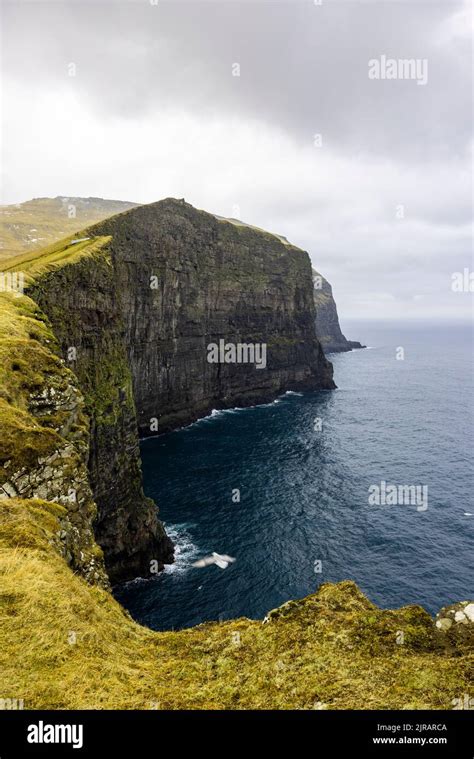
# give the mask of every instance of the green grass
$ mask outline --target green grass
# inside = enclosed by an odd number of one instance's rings
[[[317,593],[276,612],[267,624],[242,618],[230,622],[205,624],[179,632],[156,633],[135,623],[106,590],[91,586],[74,574],[58,553],[54,537],[58,530],[62,507],[42,501],[12,499],[0,502],[0,608],[2,635],[0,654],[0,694],[5,698],[23,698],[26,708],[224,709],[310,709],[314,708],[345,709],[450,708],[452,699],[469,692],[469,656],[437,646],[432,620],[420,607],[412,606],[396,611],[382,611],[369,602],[352,582],[323,585]],[[399,630],[405,631],[405,645],[397,645]]]
[[[28,252],[13,256],[3,265],[3,272],[20,272],[24,273],[25,287],[40,276],[68,264],[73,264],[85,256],[91,256],[103,250],[112,237],[108,236],[94,237],[73,244],[73,240],[79,239],[75,236],[70,236],[42,249],[38,252]]]
[[[37,466],[38,460],[53,453],[60,445],[61,439],[54,427],[60,427],[61,418],[47,418],[44,423],[30,413],[31,396],[43,390],[47,376],[49,386],[55,387],[58,391],[66,386],[71,375],[51,349],[55,344],[54,337],[43,317],[39,318],[37,306],[29,298],[8,293],[0,293],[0,416],[2,428],[0,439],[0,484],[10,472],[15,472],[26,466],[28,470]]]
[[[4,269],[5,264],[10,258],[23,252],[33,253],[68,235],[73,236],[78,231],[120,212],[135,207],[134,203],[93,198],[38,198],[17,205],[0,206],[0,270]],[[70,203],[74,205],[77,215],[73,218],[69,218],[68,210]]]

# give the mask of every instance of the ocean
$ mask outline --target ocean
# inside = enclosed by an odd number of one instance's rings
[[[176,545],[176,563],[150,580],[136,580],[115,589],[116,596],[138,621],[156,630],[178,629],[209,621],[243,616],[258,619],[284,602],[314,593],[321,583],[351,579],[382,609],[417,603],[433,614],[443,605],[474,597],[474,472],[472,442],[474,405],[473,332],[467,325],[383,325],[355,323],[345,330],[349,337],[367,343],[367,349],[332,355],[336,391],[285,394],[271,403],[250,408],[219,411],[185,428],[141,442],[145,490],[159,504],[160,516]],[[215,565],[196,569],[192,562],[215,551],[236,558],[225,570]]]

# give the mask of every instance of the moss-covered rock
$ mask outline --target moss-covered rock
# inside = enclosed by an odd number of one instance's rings
[[[213,216],[182,201],[169,198],[113,217],[87,229],[84,234],[111,238],[110,253],[115,272],[117,302],[124,322],[139,427],[142,435],[154,434],[149,421],[157,418],[160,432],[191,422],[217,408],[249,405],[270,400],[288,389],[333,389],[332,366],[325,358],[315,332],[315,317],[310,259],[306,252],[266,231]],[[209,363],[207,346],[221,339],[233,343],[267,344],[267,361],[264,370],[244,363]]]
[[[31,299],[17,293],[0,293],[0,414],[1,424],[0,447],[0,507],[8,512],[9,506],[8,499],[16,497],[54,501],[63,506],[60,531],[64,555],[74,569],[80,572],[88,581],[109,587],[102,554],[96,543],[92,526],[97,511],[89,483],[86,463],[89,449],[89,421],[84,409],[84,401],[78,389],[76,378],[56,353],[57,344],[45,317]]]

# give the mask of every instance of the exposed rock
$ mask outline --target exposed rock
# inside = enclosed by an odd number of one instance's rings
[[[89,444],[88,421],[84,411],[84,401],[75,384],[76,378],[46,344],[54,345],[50,332],[41,333],[41,320],[45,318],[27,297],[12,301],[5,293],[0,302],[1,316],[16,337],[0,336],[0,358],[15,369],[10,372],[3,372],[0,386],[2,422],[0,446],[0,499],[39,499],[64,506],[61,512],[62,554],[74,570],[90,582],[109,587],[102,554],[95,541],[92,525],[96,510],[87,472],[87,455]]]
[[[117,282],[105,248],[96,256],[83,258],[74,264],[62,267],[39,278],[29,291],[48,314],[66,361],[71,354],[74,358],[69,364],[77,377],[84,395],[84,402],[90,422],[90,446],[85,453],[85,461],[88,465],[91,486],[97,508],[94,530],[97,541],[103,550],[108,573],[112,582],[149,574],[151,560],[157,560],[160,566],[173,561],[173,548],[158,517],[157,507],[143,492],[136,418],[123,322],[117,306]]]
[[[471,602],[466,605],[463,609],[464,615],[468,618],[469,622],[474,624],[474,602]]]
[[[316,332],[319,340],[324,350],[325,354],[336,352],[345,352],[366,347],[359,342],[347,340],[340,329],[337,307],[333,295],[331,286],[328,281],[313,269],[314,293],[314,298],[316,310]]]
[[[467,625],[474,624],[474,602],[468,601],[462,601],[442,608],[436,616],[436,626],[439,627],[441,626],[437,623],[446,620],[452,623]]]
[[[112,235],[111,253],[116,273],[118,300],[124,322],[140,432],[144,435],[150,434],[150,419],[158,418],[161,432],[188,423],[218,407],[244,406],[267,401],[286,390],[333,388],[332,367],[325,359],[315,334],[310,262],[307,253],[265,231],[219,219],[182,201],[167,199],[111,218],[87,230],[87,234]],[[267,367],[259,371],[254,365],[229,363],[213,364],[207,361],[207,346],[222,339],[236,343],[267,343]]]
[[[453,623],[453,620],[449,618],[441,618],[436,621],[436,627],[442,631],[443,632],[449,630]]]
[[[474,648],[474,602],[470,601],[461,601],[442,608],[436,616],[435,623],[436,629],[440,632],[446,635],[450,644],[456,645],[460,642],[467,643]]]

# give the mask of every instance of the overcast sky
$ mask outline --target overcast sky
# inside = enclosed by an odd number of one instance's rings
[[[473,294],[452,292],[450,275],[467,267],[472,272],[472,71],[472,5],[461,0],[400,0],[371,2],[323,0],[320,6],[311,0],[226,2],[163,0],[27,2],[3,3],[3,154],[2,203],[14,203],[41,196],[96,196],[147,203],[169,196],[182,197],[196,206],[224,216],[233,216],[284,235],[310,253],[314,266],[332,282],[342,322],[355,318],[458,320],[469,318]],[[419,60],[419,78],[369,78],[369,61],[382,58]]]

